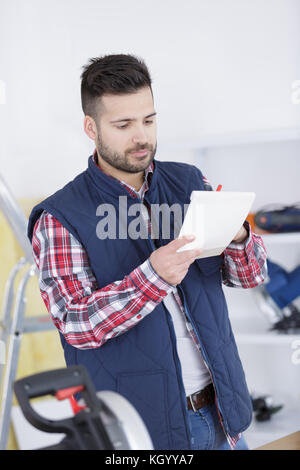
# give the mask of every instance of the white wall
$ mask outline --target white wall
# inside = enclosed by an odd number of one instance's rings
[[[292,82],[300,77],[300,41],[299,32],[300,2],[296,0],[215,0],[153,0],[149,2],[138,0],[50,0],[1,0],[0,5],[0,78],[7,84],[7,103],[0,106],[0,171],[17,197],[39,197],[49,194],[63,185],[86,167],[87,158],[93,149],[93,144],[83,132],[83,116],[80,104],[80,68],[92,57],[110,53],[133,53],[144,58],[152,75],[156,109],[158,113],[158,159],[194,161],[194,153],[188,150],[167,152],[165,143],[196,141],[200,134],[294,127],[299,125],[300,107],[292,104],[290,99]]]
[[[209,149],[201,160],[201,167],[203,172],[210,181],[215,189],[218,184],[222,184],[225,191],[253,191],[257,194],[251,210],[255,211],[263,206],[271,204],[293,204],[300,201],[300,188],[299,184],[300,168],[300,139],[299,141],[271,142],[255,144],[230,146],[222,148],[217,148]]]
[[[221,183],[225,190],[251,190],[257,193],[254,210],[268,203],[292,203],[300,200],[299,182],[300,166],[300,140],[243,145],[229,145],[207,149],[204,157],[196,148],[201,136],[243,133],[268,130],[280,133],[282,129],[300,128],[300,105],[293,104],[291,98],[293,81],[300,80],[300,0],[150,0],[42,0],[0,0],[0,79],[6,83],[6,104],[0,104],[0,172],[17,198],[48,196],[86,168],[87,159],[93,150],[93,144],[83,132],[83,116],[80,100],[80,69],[92,57],[114,53],[131,53],[143,57],[152,75],[156,109],[158,113],[158,159],[185,161],[198,164],[214,186]],[[240,350],[251,388],[259,392],[275,394],[287,404],[290,400],[297,411],[292,413],[299,421],[299,366],[292,365],[290,343],[280,345],[240,344]],[[267,332],[268,325],[254,303],[250,292],[225,289],[234,328],[245,331]],[[271,254],[275,261],[284,263],[289,255],[287,268],[291,269],[300,263],[299,247],[286,245]],[[283,419],[288,422],[287,428],[280,429],[281,435],[294,431],[295,420],[291,420],[282,412]]]

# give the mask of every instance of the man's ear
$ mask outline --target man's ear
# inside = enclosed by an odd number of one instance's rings
[[[94,141],[95,141],[98,135],[97,130],[96,124],[94,120],[91,116],[87,115],[84,118],[84,130],[88,137]]]

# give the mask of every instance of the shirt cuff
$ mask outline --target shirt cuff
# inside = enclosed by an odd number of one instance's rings
[[[241,243],[233,242],[230,243],[225,250],[225,253],[227,249],[239,252],[243,253],[242,252],[251,250],[251,243],[253,246],[252,233],[251,227],[248,221],[245,221],[244,224],[243,224],[248,233],[248,237],[242,242]]]
[[[165,296],[173,290],[175,286],[173,286],[168,283],[158,275],[158,274],[154,269],[149,259],[148,259],[130,273],[130,278],[137,288],[152,301],[158,302],[162,301]]]

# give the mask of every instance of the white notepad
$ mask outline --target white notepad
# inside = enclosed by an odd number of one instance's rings
[[[192,191],[191,196],[191,201],[187,210],[179,236],[195,234],[196,239],[177,250],[179,252],[196,248],[201,248],[204,252],[196,259],[220,255],[236,235],[242,226],[249,213],[255,197],[255,193],[251,192],[202,191]]]

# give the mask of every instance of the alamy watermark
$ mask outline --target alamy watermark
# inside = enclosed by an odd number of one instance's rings
[[[299,365],[300,363],[300,338],[295,340],[294,340],[291,345],[291,348],[294,349],[293,354],[292,352],[291,360],[294,365]]]
[[[300,80],[294,80],[291,85],[292,89],[291,96],[291,100],[292,104],[296,104],[296,105],[300,104]]]
[[[140,239],[148,239],[149,235],[148,223],[149,217],[151,221],[151,239],[157,239],[162,238],[164,239],[177,238],[179,234],[189,204],[184,204],[174,203],[170,205],[166,203],[158,204],[150,204],[149,209],[142,203],[134,203],[128,206],[128,196],[119,196],[118,208],[108,203],[104,203],[99,205],[96,210],[96,215],[101,217],[96,227],[96,234],[99,239],[125,239],[129,238],[135,240]]]
[[[2,80],[0,80],[0,104],[6,104],[6,83]]]

